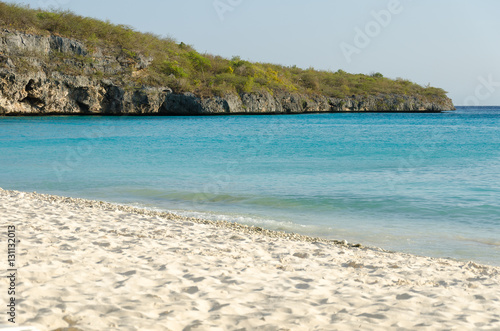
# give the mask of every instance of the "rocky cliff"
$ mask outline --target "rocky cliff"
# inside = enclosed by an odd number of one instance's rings
[[[435,112],[454,109],[451,99],[443,98],[429,100],[413,96],[387,94],[368,96],[352,96],[344,99],[332,98],[277,91],[256,93],[228,94],[222,97],[217,96],[203,97],[190,93],[175,94],[169,87],[160,88],[144,86],[138,87],[129,83],[123,77],[138,75],[152,63],[153,59],[138,55],[130,56],[126,54],[111,56],[101,49],[94,49],[90,53],[82,42],[53,35],[48,36],[32,35],[4,29],[0,33],[0,115],[88,115],[92,114],[109,115],[201,115],[224,114],[271,114],[361,111],[392,111],[399,112],[422,111]]]

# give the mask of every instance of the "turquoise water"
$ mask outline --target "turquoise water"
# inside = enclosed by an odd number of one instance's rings
[[[435,114],[394,114],[388,113],[205,117],[70,117],[0,118],[0,187],[4,188],[104,200],[216,219],[223,219],[270,228],[354,242],[423,255],[471,260],[500,266],[500,108],[461,108],[455,112]]]

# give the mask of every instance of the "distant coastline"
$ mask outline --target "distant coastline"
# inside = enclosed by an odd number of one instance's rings
[[[483,106],[476,106],[460,105],[456,105],[458,106],[454,106],[458,109],[464,109],[479,108],[483,109],[490,108],[496,108],[500,109],[500,107],[499,105]]]
[[[173,40],[135,31],[131,28],[82,17],[69,13],[48,12],[0,3],[0,79],[0,115],[13,116],[56,115],[192,115],[265,114],[282,114],[348,112],[441,112],[455,109],[452,101],[443,89],[428,86],[424,87],[401,78],[394,80],[386,78],[380,72],[369,75],[347,73],[341,70],[330,72],[245,61],[238,57],[231,59],[196,52],[191,46]]]

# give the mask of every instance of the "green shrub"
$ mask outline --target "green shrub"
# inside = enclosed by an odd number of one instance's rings
[[[166,75],[173,75],[177,78],[183,78],[188,77],[188,75],[182,67],[180,67],[177,61],[169,62],[171,61],[163,61],[163,62],[160,67],[161,67],[161,71]]]
[[[302,74],[301,76],[301,80],[302,84],[301,85],[307,89],[310,89],[314,91],[318,91],[320,88],[320,86],[318,78],[313,71],[308,71]]]
[[[206,70],[210,68],[211,68],[211,63],[209,59],[202,56],[198,53],[194,51],[189,51],[191,52],[188,52],[187,56],[191,62],[194,68],[198,70]]]

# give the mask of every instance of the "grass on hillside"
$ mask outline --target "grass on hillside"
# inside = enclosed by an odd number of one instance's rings
[[[230,59],[196,52],[191,46],[149,33],[138,32],[129,26],[113,24],[95,19],[79,16],[67,11],[56,11],[50,12],[32,9],[25,6],[7,4],[0,2],[0,26],[29,33],[46,35],[50,34],[73,38],[84,42],[91,53],[99,48],[103,49],[107,54],[127,56],[132,62],[137,60],[139,54],[154,57],[154,62],[142,73],[129,76],[130,84],[154,86],[168,86],[178,93],[188,91],[203,95],[223,95],[229,92],[253,92],[266,90],[272,93],[277,90],[341,98],[353,95],[368,95],[385,94],[416,95],[429,99],[446,97],[446,92],[440,88],[424,87],[403,79],[393,80],[383,77],[379,72],[371,75],[349,74],[343,71],[331,72],[265,63],[252,63],[237,57]]]

